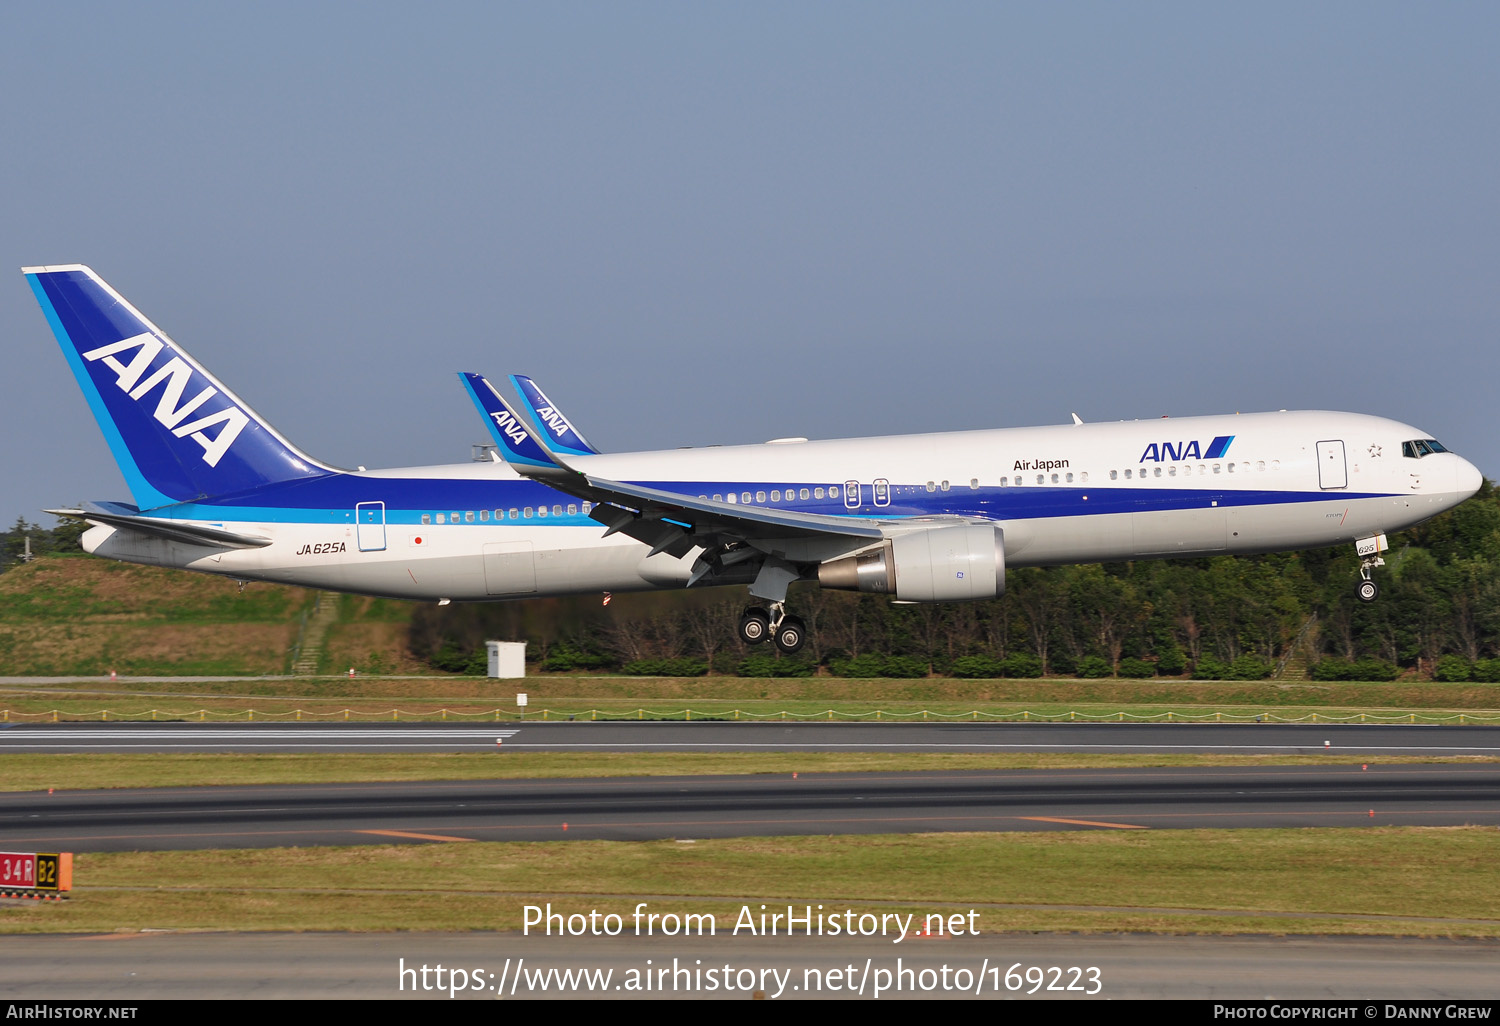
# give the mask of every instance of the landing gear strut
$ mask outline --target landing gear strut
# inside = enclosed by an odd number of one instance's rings
[[[748,644],[756,644],[773,639],[777,648],[784,653],[793,654],[802,648],[806,639],[806,624],[800,617],[786,614],[783,602],[772,602],[770,610],[762,607],[749,607],[742,616],[739,625],[740,640]]]
[[[1385,562],[1379,555],[1388,546],[1384,533],[1370,538],[1360,540],[1356,542],[1357,553],[1361,557],[1360,572],[1361,579],[1356,586],[1356,595],[1359,600],[1367,603],[1375,601],[1379,594],[1379,588],[1372,578],[1373,569],[1384,566]]]

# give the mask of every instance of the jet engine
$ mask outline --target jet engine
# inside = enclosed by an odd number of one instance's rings
[[[983,524],[942,527],[913,531],[886,540],[876,549],[820,564],[818,578],[821,587],[892,595],[900,601],[925,602],[981,600],[1000,596],[1004,592],[1005,568],[1003,529]]]

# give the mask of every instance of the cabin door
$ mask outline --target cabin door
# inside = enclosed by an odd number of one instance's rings
[[[1330,489],[1343,488],[1347,486],[1347,473],[1344,442],[1340,439],[1316,442],[1319,471],[1320,487],[1325,490]]]
[[[385,504],[382,500],[356,504],[356,520],[357,546],[360,551],[380,551],[386,549]]]

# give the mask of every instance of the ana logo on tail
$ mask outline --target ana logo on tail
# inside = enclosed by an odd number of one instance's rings
[[[147,376],[153,362],[166,346],[151,333],[143,333],[84,353],[82,358],[91,363],[101,361],[116,373],[116,384],[135,401],[140,401],[160,384],[162,388],[153,417],[178,438],[189,437],[203,448],[203,461],[214,468],[249,422],[247,414],[233,405],[190,421],[181,423],[219,393],[213,386],[205,386],[190,399],[182,400],[193,378],[193,368],[176,355]],[[123,363],[116,355],[135,350],[128,363]],[[216,425],[222,425],[211,438],[205,430]]]
[[[527,441],[529,435],[521,423],[506,410],[502,410],[491,412],[491,416],[498,428],[502,432],[518,446]]]

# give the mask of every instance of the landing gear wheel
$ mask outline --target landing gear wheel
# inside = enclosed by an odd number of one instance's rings
[[[794,616],[785,616],[775,637],[775,642],[778,649],[788,655],[794,654],[802,648],[806,639],[806,627],[801,618]]]
[[[753,607],[746,610],[740,619],[739,628],[740,639],[747,644],[758,644],[770,640],[771,634],[769,613],[763,608]]]
[[[1379,593],[1379,589],[1375,582],[1371,580],[1361,580],[1356,587],[1356,594],[1359,600],[1367,603],[1375,601]]]

